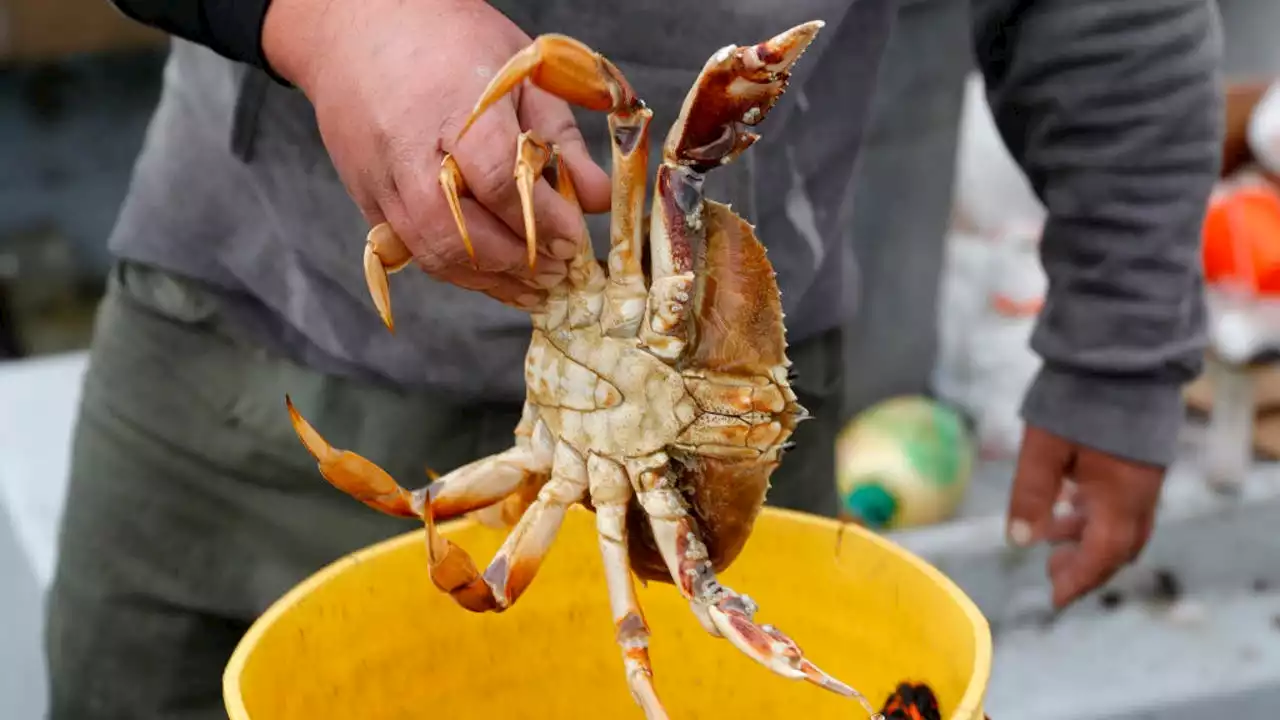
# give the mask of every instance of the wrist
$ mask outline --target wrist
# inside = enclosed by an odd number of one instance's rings
[[[328,47],[319,30],[325,17],[329,14],[336,3],[329,0],[271,0],[265,15],[262,28],[261,41],[263,55],[272,72],[287,82],[307,92],[310,84],[311,62],[314,49]]]
[[[1021,414],[1026,423],[1078,444],[1131,461],[1166,467],[1174,461],[1184,417],[1181,382],[1169,379],[1124,378],[1075,373],[1047,366],[1042,368],[1025,397]]]

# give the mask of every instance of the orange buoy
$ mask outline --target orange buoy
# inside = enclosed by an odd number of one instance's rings
[[[1253,185],[1225,190],[1210,201],[1203,229],[1202,255],[1206,282],[1217,285],[1234,285],[1255,295],[1280,295],[1280,193],[1269,186]]]

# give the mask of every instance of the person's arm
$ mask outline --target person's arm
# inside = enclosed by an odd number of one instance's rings
[[[1132,461],[1166,466],[1172,461],[1182,421],[1181,386],[1200,373],[1206,333],[1200,254],[1201,227],[1209,196],[1219,175],[1223,134],[1220,28],[1213,0],[973,0],[975,53],[987,83],[988,99],[1002,136],[1048,210],[1040,250],[1050,289],[1031,344],[1044,363],[1025,399],[1022,413],[1027,423],[1075,443]]]
[[[283,82],[273,71],[264,54],[261,39],[264,19],[272,0],[108,0],[124,15],[137,22],[206,47],[230,59],[264,70],[278,81]]]

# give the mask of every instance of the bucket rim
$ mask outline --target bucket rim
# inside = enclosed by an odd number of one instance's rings
[[[993,645],[988,621],[974,602],[956,583],[938,569],[914,553],[880,534],[854,524],[789,509],[766,506],[761,511],[761,516],[769,515],[785,518],[800,524],[831,529],[844,525],[843,532],[855,534],[900,558],[933,580],[962,611],[969,623],[975,637],[973,670],[966,688],[951,714],[952,718],[976,717],[984,705],[985,689],[989,682],[992,661]],[[294,586],[275,601],[255,620],[238,642],[224,669],[222,680],[223,701],[230,720],[253,720],[245,706],[240,680],[251,653],[267,630],[299,601],[352,565],[358,564],[372,557],[396,551],[402,547],[423,540],[422,529],[405,532],[363,547],[334,560]],[[469,516],[439,523],[438,528],[466,528],[480,524]],[[591,512],[580,505],[575,505],[570,512]]]

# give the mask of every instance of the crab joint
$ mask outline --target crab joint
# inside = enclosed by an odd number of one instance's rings
[[[484,91],[459,134],[459,139],[467,132],[478,117],[500,98],[511,92],[521,81],[528,79],[536,86],[568,102],[593,111],[622,111],[640,105],[634,92],[612,63],[578,40],[561,34],[542,34],[500,68]]]

